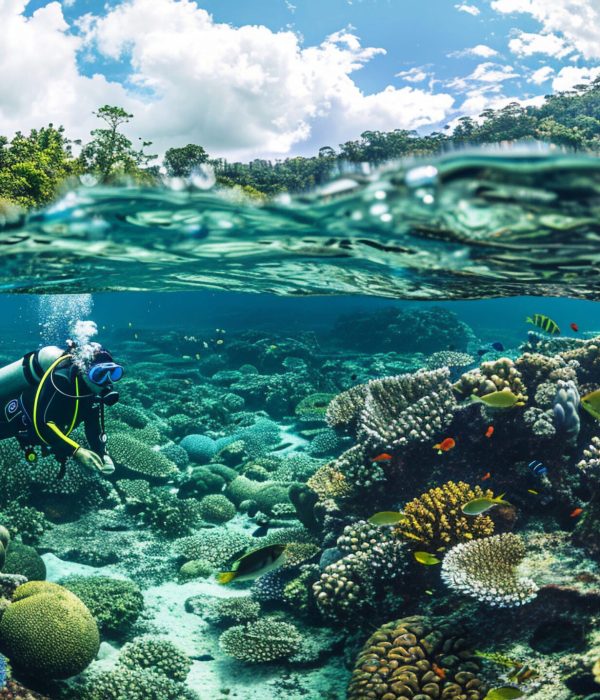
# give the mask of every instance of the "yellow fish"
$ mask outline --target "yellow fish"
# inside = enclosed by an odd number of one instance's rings
[[[461,509],[463,513],[474,516],[479,515],[485,512],[496,505],[502,504],[511,505],[503,499],[504,494],[493,498],[485,497],[477,498],[470,501],[463,505]]]
[[[431,554],[427,552],[422,551],[414,552],[414,557],[417,562],[424,565],[435,565],[441,563],[441,560]]]
[[[560,334],[560,330],[557,324],[550,318],[541,314],[534,314],[533,317],[527,317],[526,322],[534,325],[538,327],[545,332],[552,335],[556,335]]]
[[[241,581],[253,580],[268,572],[273,570],[285,563],[287,545],[275,544],[258,548],[248,552],[235,561],[232,565],[229,571],[221,572],[216,575],[216,579],[219,584],[225,585],[234,580]]]
[[[476,395],[472,395],[472,397],[475,401],[479,401],[491,408],[505,409],[525,405],[525,403],[522,396],[516,396],[510,389],[506,388],[501,391],[492,392],[480,397]]]
[[[374,525],[382,526],[393,525],[405,520],[409,517],[400,512],[385,511],[383,512],[379,512],[368,518],[368,522]]]
[[[523,691],[511,686],[505,686],[490,690],[485,697],[484,700],[514,700],[523,696],[524,695]]]
[[[600,420],[600,390],[596,390],[581,397],[581,404],[585,410],[597,420]]]

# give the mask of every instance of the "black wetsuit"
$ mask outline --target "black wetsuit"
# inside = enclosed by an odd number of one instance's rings
[[[20,395],[13,398],[0,408],[0,439],[16,437],[24,449],[34,445],[42,445],[44,453],[50,451],[63,466],[66,460],[80,445],[69,436],[73,429],[83,422],[89,448],[102,457],[107,454],[104,427],[103,405],[100,399],[92,393],[78,373],[71,359],[67,357],[56,365],[52,372],[25,372],[29,385]],[[36,367],[36,353],[31,353],[24,358],[23,365]],[[36,376],[44,376],[40,381]]]

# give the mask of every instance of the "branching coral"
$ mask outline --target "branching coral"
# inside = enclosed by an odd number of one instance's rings
[[[331,400],[326,411],[326,422],[330,427],[352,431],[355,429],[361,412],[363,408],[367,390],[367,384],[361,384],[341,393]]]
[[[391,451],[405,446],[411,442],[425,442],[440,434],[451,422],[456,404],[451,385],[448,380],[450,370],[446,368],[429,371],[421,370],[415,373],[395,376],[371,381],[367,384],[367,391],[359,423],[359,440],[369,449]]]
[[[480,669],[477,660],[469,650],[459,630],[449,625],[434,627],[427,618],[415,616],[394,621],[383,625],[368,639],[357,659],[348,688],[347,700],[367,700],[371,699],[392,700],[417,700],[441,699],[481,700],[485,694],[485,689],[478,675]]]
[[[446,584],[453,589],[466,594],[480,601],[499,607],[511,607],[526,604],[535,598],[538,588],[531,579],[520,577],[516,569],[525,556],[525,547],[521,538],[511,532],[458,544],[445,555],[442,566],[442,577]]]
[[[341,619],[352,616],[360,616],[373,609],[382,592],[402,579],[406,565],[405,545],[386,530],[373,526],[366,522],[360,521],[351,526],[347,526],[337,543],[338,548],[347,555],[326,567],[318,580],[313,584],[313,592],[317,606],[325,616],[335,619]]]
[[[412,541],[416,541],[428,548],[446,547],[461,542],[492,535],[494,531],[494,523],[488,515],[468,516],[462,513],[461,507],[475,498],[494,497],[491,490],[483,490],[477,485],[472,487],[463,482],[456,483],[449,481],[441,486],[433,488],[404,506],[403,513],[408,517],[395,528],[395,533]]]
[[[328,463],[317,470],[307,481],[307,486],[314,491],[321,500],[325,500],[331,498],[342,498],[350,496],[354,491],[351,484],[340,470],[336,468],[335,463]]]
[[[220,638],[220,646],[224,653],[241,661],[252,663],[263,663],[279,660],[288,659],[300,650],[302,643],[302,636],[294,625],[272,618],[262,618],[257,621],[232,627],[224,632]]]
[[[589,446],[583,450],[583,459],[578,462],[577,467],[581,470],[591,483],[600,486],[600,437],[594,436]]]
[[[119,656],[118,663],[128,669],[149,669],[155,673],[159,673],[174,681],[185,682],[191,668],[191,659],[169,640],[151,637],[140,637],[129,643],[123,647]]]

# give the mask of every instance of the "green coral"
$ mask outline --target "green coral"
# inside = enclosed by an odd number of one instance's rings
[[[159,451],[153,449],[140,440],[122,432],[117,432],[110,436],[109,448],[111,456],[116,464],[123,466],[128,470],[144,477],[161,480],[174,477],[178,472],[176,465]]]
[[[203,559],[216,568],[223,567],[236,556],[244,552],[252,543],[252,538],[243,534],[219,529],[213,530],[201,531],[191,536],[180,538],[175,545],[175,552],[189,560]]]
[[[191,661],[188,656],[170,641],[151,637],[141,637],[127,644],[123,648],[119,657],[118,663],[131,670],[144,669],[149,669],[155,673],[159,673],[175,681],[185,682],[191,668]]]
[[[6,527],[9,531],[12,537],[20,535],[24,543],[31,544],[36,543],[48,527],[48,522],[43,513],[32,507],[22,505],[14,501],[6,507],[0,514],[0,520]]]
[[[80,598],[89,609],[97,623],[101,633],[110,636],[120,636],[126,634],[138,618],[144,607],[144,600],[139,586],[132,581],[101,576],[71,576],[66,578],[61,582],[64,587]]]
[[[182,581],[192,580],[198,578],[208,578],[214,572],[214,568],[211,563],[203,559],[197,559],[184,563],[180,568],[178,574],[179,579]]]
[[[205,616],[207,621],[217,626],[230,626],[230,625],[253,622],[258,619],[261,609],[260,603],[256,601],[248,596],[240,596],[232,598],[224,598],[215,600],[212,605],[208,606]]]
[[[92,676],[81,693],[81,700],[200,700],[198,695],[182,684],[172,680],[161,674],[150,670],[132,669],[118,665],[114,670]]]
[[[0,644],[12,663],[32,675],[43,678],[65,678],[81,673],[92,661],[98,652],[100,641],[98,628],[92,614],[80,599],[62,586],[46,582],[28,582],[18,587],[14,592],[11,605],[6,609],[0,620]]]
[[[236,509],[234,504],[225,496],[221,494],[212,494],[204,497],[200,503],[199,508],[199,514],[206,521],[217,524],[222,524],[232,519],[236,514]]]
[[[274,618],[263,618],[245,625],[238,625],[230,628],[222,634],[219,641],[221,649],[225,654],[238,660],[250,663],[262,663],[288,659],[300,650],[302,646],[302,636],[294,625]]]
[[[5,574],[17,574],[25,576],[29,581],[43,581],[46,577],[46,567],[42,558],[34,548],[16,541],[11,541],[6,552],[6,559],[3,567],[0,567]]]

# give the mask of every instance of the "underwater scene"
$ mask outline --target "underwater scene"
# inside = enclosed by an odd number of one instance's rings
[[[600,167],[594,158],[517,150],[452,156],[342,174],[310,194],[259,203],[191,183],[164,188],[81,186],[47,208],[27,216],[5,210],[2,223],[0,333],[0,698],[28,700],[495,700],[595,700],[600,696],[600,314],[597,298]]]

